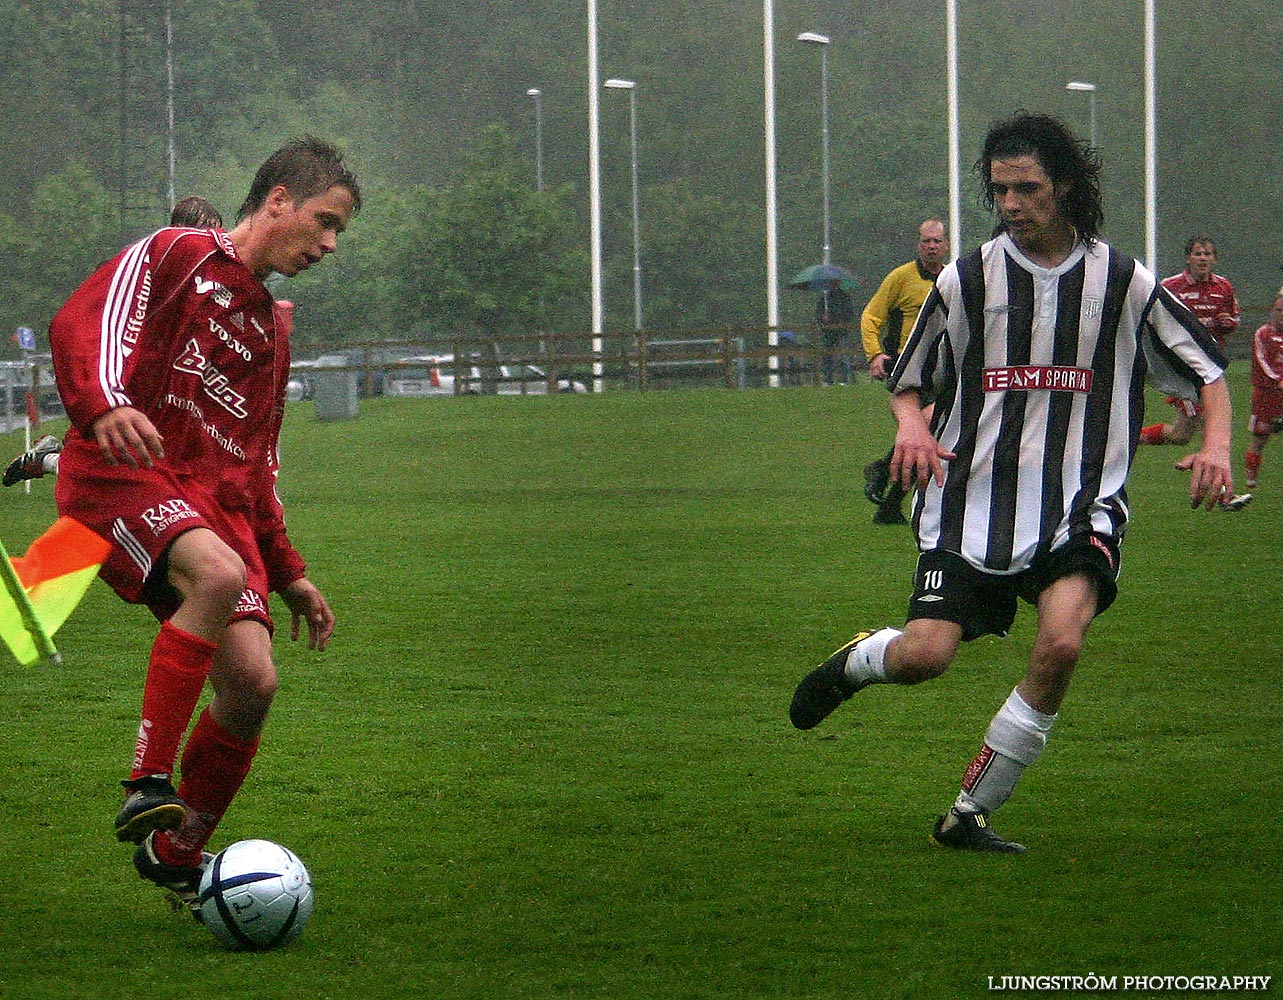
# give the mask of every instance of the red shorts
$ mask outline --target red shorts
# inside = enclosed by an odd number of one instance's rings
[[[181,602],[181,595],[169,584],[164,569],[168,548],[178,536],[197,527],[210,529],[239,555],[245,564],[247,583],[230,621],[257,620],[272,630],[268,601],[271,586],[247,511],[232,510],[219,503],[211,491],[196,477],[180,476],[167,468],[139,469],[99,466],[69,468],[66,460],[60,464],[56,493],[59,512],[80,521],[112,545],[99,574],[125,601],[146,605],[161,622],[172,616]]]
[[[1251,406],[1248,428],[1251,435],[1272,435],[1274,431],[1274,422],[1283,415],[1283,388],[1257,386],[1253,385],[1252,389]]]
[[[1202,411],[1201,405],[1194,401],[1180,398],[1175,396],[1168,396],[1165,401],[1171,405],[1180,413],[1186,417],[1192,419],[1201,415]]]

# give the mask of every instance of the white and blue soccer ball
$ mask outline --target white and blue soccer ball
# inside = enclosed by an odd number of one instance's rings
[[[289,849],[268,840],[252,839],[233,843],[215,856],[202,877],[199,890],[200,915],[204,924],[224,945],[237,950],[264,950],[288,944],[301,934],[313,910],[313,891],[309,873],[299,858]]]

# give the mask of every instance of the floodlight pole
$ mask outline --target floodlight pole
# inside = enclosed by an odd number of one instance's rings
[[[638,172],[637,115],[636,82],[631,80],[612,78],[605,81],[604,88],[626,90],[629,96],[631,161],[632,210],[633,267],[634,301],[634,330],[640,332],[643,328],[640,245],[639,177]]]
[[[1154,0],[1145,0],[1145,167],[1146,265],[1152,273],[1157,274],[1157,216],[1156,101],[1156,28]]]
[[[1089,131],[1090,143],[1093,149],[1098,148],[1096,103],[1097,97],[1097,87],[1094,83],[1079,81],[1071,81],[1064,86],[1067,91],[1087,93],[1089,98]]]
[[[779,325],[777,205],[777,174],[775,120],[774,19],[773,0],[764,0],[763,5],[765,187],[766,213],[765,224],[768,346],[775,348],[779,343],[778,329]],[[768,360],[769,386],[778,388],[780,359],[773,353]]]
[[[592,353],[600,358],[603,346],[601,180],[600,175],[599,79],[598,56],[597,0],[587,0],[588,30],[589,165],[590,197],[591,291]],[[601,360],[593,361],[593,392],[602,392],[604,367]]]
[[[830,185],[829,155],[828,91],[827,50],[831,40],[828,36],[812,32],[799,33],[797,40],[805,44],[816,45],[820,50],[821,72],[821,120],[823,231],[823,263],[827,264],[831,262]]]
[[[164,12],[166,46],[165,51],[167,90],[167,180],[168,206],[171,211],[177,200],[176,195],[175,86],[173,24],[172,15],[172,0],[166,0]]]
[[[535,136],[536,156],[535,160],[536,172],[536,192],[543,192],[543,157],[542,112],[542,91],[537,88],[531,88],[526,91],[527,96],[533,97],[535,108]]]

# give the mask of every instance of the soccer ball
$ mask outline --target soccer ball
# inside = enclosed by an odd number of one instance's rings
[[[313,892],[309,873],[297,856],[285,847],[267,840],[255,839],[236,842],[217,854],[205,871],[200,883],[198,900],[201,920],[224,945],[237,950],[264,950],[289,943],[300,935],[313,910]]]

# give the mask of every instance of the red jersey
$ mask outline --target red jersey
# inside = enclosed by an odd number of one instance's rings
[[[1276,330],[1269,322],[1257,329],[1253,337],[1251,383],[1254,387],[1276,389],[1283,389],[1283,331]]]
[[[1227,279],[1211,273],[1206,281],[1195,281],[1187,270],[1162,280],[1162,284],[1187,306],[1209,331],[1221,349],[1225,350],[1227,338],[1237,331],[1240,317],[1240,312],[1233,287]],[[1233,318],[1233,325],[1228,329],[1219,327],[1215,322],[1216,316],[1226,314]]]
[[[165,476],[200,484],[202,498],[245,525],[240,541],[224,538],[237,549],[256,546],[272,589],[279,590],[303,576],[305,563],[286,537],[282,508],[276,493],[277,449],[290,362],[289,337],[277,327],[272,294],[239,260],[231,242],[221,230],[165,228],[127,248],[88,278],[60,309],[49,328],[56,380],[71,423],[60,462],[60,505],[63,485],[70,496],[79,486],[127,471],[107,466],[91,433],[94,420],[114,407],[131,406],[145,413],[163,437],[165,456],[156,466]]]

